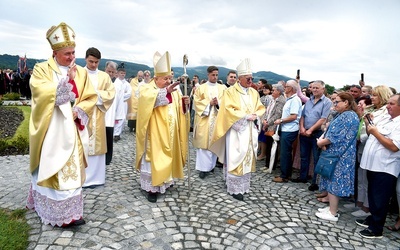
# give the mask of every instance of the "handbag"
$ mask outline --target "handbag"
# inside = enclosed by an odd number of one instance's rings
[[[320,154],[317,164],[314,171],[318,174],[330,180],[332,177],[337,164],[339,160],[339,156],[334,155],[323,150]]]
[[[320,154],[317,164],[315,167],[314,171],[318,174],[330,180],[333,176],[336,166],[337,165],[340,158],[340,155],[334,155],[323,150]],[[346,147],[347,148],[343,151],[346,152],[351,145],[351,143]],[[356,139],[357,133],[356,135],[353,140]]]

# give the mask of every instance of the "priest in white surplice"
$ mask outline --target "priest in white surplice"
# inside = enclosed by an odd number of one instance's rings
[[[131,97],[132,93],[132,89],[130,83],[125,79],[126,71],[122,64],[117,68],[117,77],[114,82],[115,92],[116,90],[116,96],[114,102],[116,102],[115,124],[114,129],[114,142],[118,142],[121,138],[120,137],[121,133],[122,133],[126,118],[127,117],[128,105],[127,101]]]
[[[199,178],[204,179],[207,174],[214,169],[217,160],[217,156],[213,152],[209,151],[209,147],[213,130],[215,126],[215,123],[219,108],[219,104],[224,90],[227,89],[225,85],[217,83],[218,77],[218,68],[215,66],[211,66],[207,68],[208,76],[208,81],[196,88],[194,95],[193,103],[195,112],[193,135],[193,145],[196,149],[196,170],[199,170]]]
[[[243,200],[243,194],[249,192],[250,186],[251,172],[255,172],[255,166],[257,158],[258,136],[261,127],[260,116],[264,114],[265,108],[260,99],[259,94],[255,89],[251,88],[252,80],[252,74],[249,59],[245,59],[237,68],[239,78],[239,82],[234,84],[233,86],[224,91],[221,102],[210,147],[210,150],[216,154],[224,165],[224,175],[228,193],[238,200]]]
[[[89,123],[91,134],[89,138],[89,151],[88,166],[86,169],[86,180],[83,186],[86,187],[101,185],[105,185],[106,165],[105,154],[107,150],[106,138],[105,115],[107,111],[111,106],[115,95],[115,89],[113,84],[109,75],[103,71],[97,69],[101,58],[101,52],[96,48],[91,47],[86,52],[85,60],[86,64],[85,69],[88,71],[89,77],[97,94],[98,98],[93,114],[90,118]]]

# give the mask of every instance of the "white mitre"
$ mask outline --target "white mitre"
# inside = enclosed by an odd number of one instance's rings
[[[153,58],[154,70],[154,76],[164,76],[171,75],[171,66],[170,62],[171,60],[169,52],[167,50],[162,56],[158,51],[154,54]]]
[[[252,73],[250,60],[249,58],[245,58],[237,67],[236,69],[237,69],[238,76],[247,75],[251,75]]]

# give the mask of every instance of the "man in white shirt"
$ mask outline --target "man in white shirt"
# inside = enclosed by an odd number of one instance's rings
[[[357,219],[356,223],[361,226],[367,228],[359,232],[360,236],[367,238],[382,238],[382,234],[389,206],[389,202],[397,181],[400,171],[400,94],[395,94],[388,101],[387,106],[388,114],[377,117],[371,124],[367,119],[364,119],[369,137],[366,143],[361,160],[360,167],[367,170],[368,186],[368,193],[369,207],[371,215],[364,219]]]

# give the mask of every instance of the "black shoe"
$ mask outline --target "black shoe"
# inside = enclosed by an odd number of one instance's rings
[[[199,176],[200,179],[204,179],[206,176],[206,172],[200,171]]]
[[[370,230],[370,229],[367,228],[359,232],[359,235],[364,238],[374,239],[378,238],[382,238],[383,237],[382,233],[375,233]]]
[[[64,228],[68,228],[71,227],[78,226],[86,224],[85,220],[82,218],[78,220],[74,220],[70,223],[68,224],[64,224],[60,227]]]
[[[148,201],[153,203],[157,202],[157,193],[148,192],[148,196],[147,197]]]
[[[299,178],[301,177],[294,179],[290,180],[295,183],[307,183],[307,180],[303,180]]]
[[[356,224],[362,227],[367,228],[369,227],[369,224],[366,219],[356,219],[355,222]]]
[[[315,191],[319,190],[319,186],[316,184],[311,184],[308,188],[309,191]]]
[[[243,201],[244,197],[243,194],[233,194],[232,197],[240,201]]]

